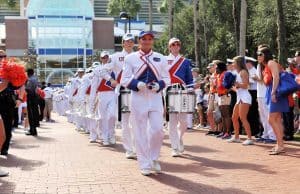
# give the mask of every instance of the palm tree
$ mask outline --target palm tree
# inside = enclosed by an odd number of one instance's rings
[[[16,6],[17,1],[15,0],[0,0],[0,5],[6,5],[10,8],[15,8]]]
[[[240,24],[240,33],[239,50],[239,55],[244,56],[245,56],[246,42],[246,33],[247,11],[247,1],[245,0],[241,0],[241,7]]]
[[[149,30],[152,31],[153,23],[153,18],[152,14],[153,10],[153,0],[149,0]]]
[[[174,4],[173,0],[168,0],[168,6],[169,4],[168,10],[169,26],[169,38],[172,38],[173,36],[173,27],[174,11]]]
[[[281,65],[282,63],[282,66],[285,62],[286,56],[287,58],[287,53],[285,48],[286,42],[286,36],[285,21],[283,7],[283,1],[281,0],[276,0],[277,6],[277,32],[278,32],[277,36],[278,50],[278,59]]]
[[[195,0],[193,1],[194,5],[194,36],[195,42],[194,40],[195,46],[195,63],[197,67],[200,67],[200,42],[199,25],[199,0]]]

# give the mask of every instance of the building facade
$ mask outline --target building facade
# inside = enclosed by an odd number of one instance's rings
[[[23,6],[24,8],[19,17],[5,17],[6,33],[6,50],[8,56],[25,57],[28,63],[34,67],[41,80],[58,84],[64,84],[71,75],[79,68],[86,68],[90,66],[95,59],[96,51],[101,50],[114,50],[114,18],[94,18],[93,2],[88,0],[31,0],[25,0]]]

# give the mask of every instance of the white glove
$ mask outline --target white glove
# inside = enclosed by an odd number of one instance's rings
[[[145,83],[140,81],[139,83],[138,81],[137,88],[140,90],[138,91],[142,91],[146,89],[147,88]]]
[[[152,88],[151,90],[154,92],[157,92],[160,88],[159,84],[156,82],[154,82],[151,84]]]

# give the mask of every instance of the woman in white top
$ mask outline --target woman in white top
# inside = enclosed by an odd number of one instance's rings
[[[233,125],[234,129],[234,137],[233,137],[227,141],[231,143],[233,142],[237,143],[241,142],[239,138],[239,128],[240,130],[239,119],[240,119],[246,132],[248,138],[243,143],[243,145],[251,145],[253,144],[253,140],[251,138],[251,131],[249,123],[247,119],[247,116],[252,100],[251,96],[248,90],[249,84],[249,74],[245,65],[245,61],[244,57],[240,56],[238,56],[233,59],[233,64],[238,73],[236,79],[235,85],[233,89],[236,90],[237,97],[237,101],[234,107],[232,118]]]

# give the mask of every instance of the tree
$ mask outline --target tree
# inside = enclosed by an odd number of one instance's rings
[[[6,5],[4,4],[8,5],[9,8],[15,8],[17,3],[17,1],[15,0],[0,0],[0,5]]]
[[[120,12],[122,12],[123,11],[129,13],[131,17],[135,17],[137,14],[137,13],[141,8],[140,0],[109,0],[107,8],[107,13],[110,15],[115,16],[119,16]]]
[[[239,2],[241,1],[237,0],[232,0],[232,6],[233,4],[232,11],[232,12],[234,23],[235,40],[236,54],[237,56],[239,53],[239,12],[240,14],[239,9],[240,11],[239,6],[240,8]]]
[[[284,64],[286,60],[287,56],[286,47],[286,36],[285,21],[283,8],[283,4],[282,0],[276,0],[277,6],[277,22],[278,30],[277,28],[278,34],[277,33],[278,51],[278,59],[280,63],[280,64]]]
[[[150,31],[152,31],[153,25],[153,19],[152,15],[153,9],[153,0],[149,0],[149,27]]]
[[[193,3],[194,3],[193,5],[194,11],[193,9],[194,19],[194,33],[195,55],[195,63],[197,67],[200,67],[201,62],[200,51],[200,42],[199,25],[199,0],[194,0]]]
[[[245,0],[241,0],[241,6],[240,23],[240,33],[239,50],[239,55],[244,56],[245,56],[246,44],[246,35],[247,19],[247,1]]]
[[[169,38],[172,38],[173,36],[173,25],[174,11],[173,0],[169,0],[168,3],[169,7],[168,5],[169,9],[168,10],[169,26]]]

